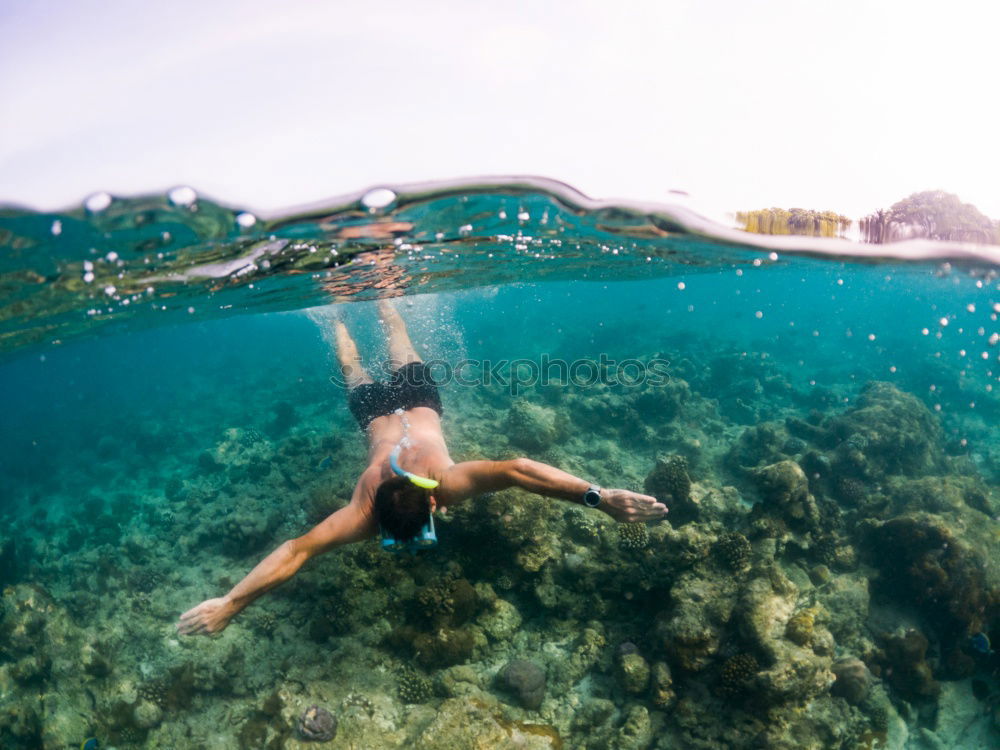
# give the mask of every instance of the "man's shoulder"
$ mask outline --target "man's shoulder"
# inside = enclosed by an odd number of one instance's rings
[[[357,479],[354,495],[355,499],[362,500],[369,502],[373,501],[376,490],[383,480],[383,468],[375,463],[365,468]]]

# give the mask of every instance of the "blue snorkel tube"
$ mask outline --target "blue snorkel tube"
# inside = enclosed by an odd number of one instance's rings
[[[438,542],[433,517],[431,513],[426,522],[415,537],[405,542],[398,541],[391,535],[386,532],[384,528],[380,527],[382,549],[395,553],[408,550],[413,553],[435,547]],[[439,485],[438,481],[417,475],[402,469],[398,463],[398,457],[403,443],[398,443],[390,453],[389,460],[390,466],[397,475],[405,477],[415,485],[423,489],[430,490],[434,489]]]

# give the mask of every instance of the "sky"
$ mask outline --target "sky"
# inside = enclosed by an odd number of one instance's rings
[[[355,2],[229,0],[144,3],[121,0],[3,0],[0,11],[0,201],[46,210],[70,207],[97,190],[119,195],[156,192],[184,183],[228,205],[272,211],[384,184],[495,174],[536,174],[563,180],[595,198],[671,202],[674,189],[690,193],[690,205],[708,214],[769,206],[808,207],[859,217],[921,189],[946,189],[1000,219],[996,31],[1000,6],[983,2],[740,0],[729,1],[643,0]]]

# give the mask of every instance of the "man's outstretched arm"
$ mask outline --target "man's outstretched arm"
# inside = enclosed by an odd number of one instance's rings
[[[307,560],[332,548],[364,539],[374,534],[374,524],[369,513],[364,510],[359,502],[353,502],[335,512],[303,536],[284,542],[263,560],[225,596],[207,600],[181,615],[176,627],[181,634],[210,634],[223,630],[232,618],[263,594],[290,579]]]
[[[455,464],[445,473],[439,493],[444,504],[455,503],[475,495],[516,486],[533,493],[579,503],[590,483],[552,466],[525,457],[506,461],[472,461]],[[621,489],[602,489],[598,508],[617,520],[629,522],[656,520],[667,514],[667,507],[652,497]]]

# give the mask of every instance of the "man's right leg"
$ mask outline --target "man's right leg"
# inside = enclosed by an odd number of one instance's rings
[[[384,299],[378,302],[379,317],[386,331],[391,365],[393,369],[401,368],[408,364],[421,361],[421,357],[417,354],[408,334],[406,325],[402,317],[392,304],[388,300]]]
[[[356,343],[350,335],[344,323],[339,320],[335,322],[336,348],[336,353],[346,387],[350,390],[360,385],[372,383],[372,379],[364,369]]]
[[[437,386],[429,367],[425,365],[412,344],[403,318],[388,300],[381,300],[379,304],[379,314],[387,334],[391,365],[394,370],[391,385],[395,388],[400,408],[407,410],[418,407],[427,407],[433,409],[440,415],[443,411]]]

